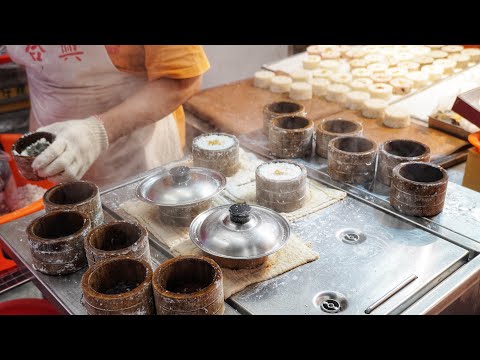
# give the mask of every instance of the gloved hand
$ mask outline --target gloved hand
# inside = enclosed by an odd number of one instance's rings
[[[81,178],[102,152],[108,148],[108,137],[103,123],[95,116],[84,119],[59,122],[40,128],[36,131],[43,131],[52,133],[56,135],[56,140],[33,161],[32,167],[40,176],[56,183],[82,179]]]

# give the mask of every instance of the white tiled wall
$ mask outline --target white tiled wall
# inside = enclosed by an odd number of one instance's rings
[[[211,87],[252,76],[263,64],[279,60],[288,56],[288,45],[203,45],[211,65],[211,69],[203,76],[203,88]]]

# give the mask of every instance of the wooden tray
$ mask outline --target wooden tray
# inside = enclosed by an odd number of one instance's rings
[[[288,99],[288,95],[271,93],[267,90],[260,89],[253,87],[253,79],[248,79],[205,90],[193,97],[185,104],[185,108],[194,115],[218,130],[237,135],[249,133],[262,128],[263,116],[262,112],[264,105],[276,101]],[[431,149],[433,160],[450,155],[468,146],[467,142],[437,130],[412,123],[410,127],[402,129],[394,129],[383,126],[382,121],[363,118],[359,112],[345,110],[337,104],[316,98],[308,101],[300,101],[305,105],[308,117],[315,121],[325,118],[341,118],[358,120],[364,124],[364,136],[370,138],[379,144],[389,139],[410,139],[419,141],[428,145]]]
[[[185,105],[185,109],[201,119],[208,122],[219,130],[236,135],[248,133],[263,127],[263,107],[267,104],[281,100],[288,100],[288,95],[284,94],[274,94],[267,90],[260,89],[253,86],[253,79],[247,79],[202,91],[190,99]],[[318,99],[314,99],[307,101],[298,101],[306,106],[307,117],[314,120],[336,113],[342,110],[341,106]]]
[[[379,145],[385,141],[395,139],[406,139],[415,140],[424,143],[430,147],[432,156],[432,160],[437,160],[442,157],[450,155],[458,151],[470,146],[468,142],[445,133],[431,128],[413,123],[409,127],[401,129],[395,129],[386,127],[382,124],[382,120],[364,118],[359,112],[346,110],[327,117],[330,119],[337,118],[341,118],[360,121],[364,126],[363,136],[371,139]]]
[[[428,123],[429,128],[437,129],[444,132],[452,135],[466,141],[468,140],[468,136],[470,133],[465,130],[461,127],[453,124],[445,120],[442,120],[429,116]]]

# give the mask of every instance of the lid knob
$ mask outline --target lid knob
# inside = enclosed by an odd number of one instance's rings
[[[190,178],[190,170],[188,167],[184,166],[173,167],[169,172],[171,176],[172,175],[173,180],[176,184],[183,183],[189,180]]]
[[[230,220],[235,223],[242,224],[246,223],[250,220],[250,216],[252,211],[252,207],[245,203],[241,203],[243,204],[235,204],[231,206],[230,206],[229,210],[230,214]]]

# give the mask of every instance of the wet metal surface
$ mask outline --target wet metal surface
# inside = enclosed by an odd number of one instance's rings
[[[331,315],[324,309],[336,310],[335,300],[322,307],[318,300],[319,293],[341,294],[348,305],[337,314],[363,314],[368,307],[383,297],[412,274],[418,275],[417,279],[400,290],[374,310],[372,314],[400,313],[442,280],[466,262],[468,255],[467,251],[409,224],[401,219],[397,218],[353,198],[349,197],[342,201],[292,224],[292,231],[312,246],[320,255],[320,259],[262,283],[251,285],[228,300],[236,309],[244,313],[263,314],[306,314]],[[102,199],[104,207],[113,214],[121,217],[125,214],[119,209],[119,205],[133,197],[136,182],[103,195]]]
[[[477,256],[455,272],[409,308],[402,314],[409,315],[415,315],[422,314],[435,315],[443,313],[452,314],[480,314],[480,284],[478,280],[480,277],[480,256]]]
[[[254,314],[293,314],[328,315],[324,307],[318,305],[318,294],[324,292],[342,294],[349,305],[337,314],[365,314],[365,310],[414,273],[418,278],[400,289],[374,309],[370,314],[395,314],[400,313],[442,280],[466,262],[469,252],[374,208],[348,197],[344,201],[337,203],[317,214],[311,215],[292,225],[292,230],[304,240],[311,243],[314,249],[320,253],[319,260],[293,270],[276,278],[251,286],[232,297],[235,306],[245,309]],[[356,229],[365,235],[365,240],[357,245],[351,245],[339,239],[337,234],[340,229]]]
[[[448,185],[444,211],[438,215],[431,218],[413,217],[399,214],[389,204],[389,188],[377,181],[368,184],[356,185],[347,184],[332,180],[328,174],[327,161],[317,156],[312,156],[308,158],[294,160],[306,166],[309,171],[309,176],[319,181],[343,190],[356,197],[367,202],[372,205],[385,210],[425,229],[434,234],[461,246],[476,252],[480,252],[480,232],[478,228],[480,224],[480,193],[474,191],[456,184],[450,181]],[[266,140],[262,133],[260,131],[240,136],[239,140],[244,147],[262,156],[272,158],[269,154]],[[454,178],[457,182],[459,177],[455,166]],[[462,165],[457,167],[461,169]]]

